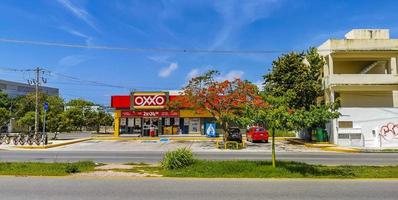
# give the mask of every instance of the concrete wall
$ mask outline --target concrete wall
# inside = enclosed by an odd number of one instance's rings
[[[390,136],[387,138],[380,137],[380,133],[381,127],[389,123],[398,124],[398,108],[384,108],[380,107],[378,108],[340,108],[339,111],[342,115],[337,121],[353,121],[353,128],[360,128],[362,133],[364,137],[364,143],[365,147],[380,147],[380,139],[381,141],[381,147],[398,147],[398,136],[392,137]],[[334,138],[337,138],[337,133],[334,133]],[[376,130],[373,134],[372,130]],[[334,143],[338,143],[337,139]]]
[[[382,91],[384,92],[376,91],[363,92],[359,91],[353,91],[347,92],[349,91],[345,92],[338,92],[341,102],[341,106],[344,107],[393,107],[393,100],[392,91]]]
[[[358,61],[343,61],[335,60],[334,63],[334,68],[333,70],[334,74],[358,74],[365,68],[375,62],[375,60],[371,60],[365,61],[364,60]],[[387,69],[389,66],[389,64],[386,65],[382,64],[378,64],[366,74],[388,74],[388,70]]]

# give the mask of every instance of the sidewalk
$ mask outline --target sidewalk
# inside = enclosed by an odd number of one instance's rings
[[[73,144],[82,142],[87,141],[92,139],[90,138],[80,138],[78,139],[59,140],[49,140],[47,145],[35,145],[37,144],[29,145],[15,145],[11,143],[7,145],[8,144],[2,144],[0,145],[0,149],[6,150],[23,149],[46,149],[63,146]]]
[[[288,139],[287,141],[293,144],[303,145],[309,148],[317,148],[322,150],[325,151],[339,152],[346,153],[359,153],[364,151],[360,149],[352,147],[344,147],[338,146],[334,144],[331,144],[327,142],[311,143],[305,142],[304,140],[296,138],[292,138],[294,139]]]

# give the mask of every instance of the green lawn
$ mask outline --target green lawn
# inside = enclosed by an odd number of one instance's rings
[[[275,137],[295,137],[296,135],[294,131],[282,130],[275,130]],[[268,130],[269,134],[270,137],[271,135],[271,130]]]
[[[269,161],[208,161],[198,160],[192,166],[181,169],[174,170],[160,171],[165,177],[192,177],[215,178],[215,177],[222,178],[398,178],[398,166],[331,166],[313,165],[295,162],[285,162],[281,161],[277,162],[277,168],[273,169]]]
[[[0,162],[0,175],[8,175],[29,176],[63,176],[68,175],[74,173],[92,171],[94,170],[95,164],[90,161],[80,161],[82,162],[70,163],[49,163],[27,162]]]

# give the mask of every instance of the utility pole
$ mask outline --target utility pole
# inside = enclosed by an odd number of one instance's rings
[[[35,70],[36,77],[34,82],[35,84],[35,135],[37,136],[39,132],[39,93],[40,75],[40,70],[41,70],[38,66]]]

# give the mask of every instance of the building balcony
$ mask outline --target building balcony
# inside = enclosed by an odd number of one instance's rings
[[[394,84],[398,85],[398,75],[386,74],[334,74],[324,78],[324,86],[327,87],[334,85],[394,85]]]

